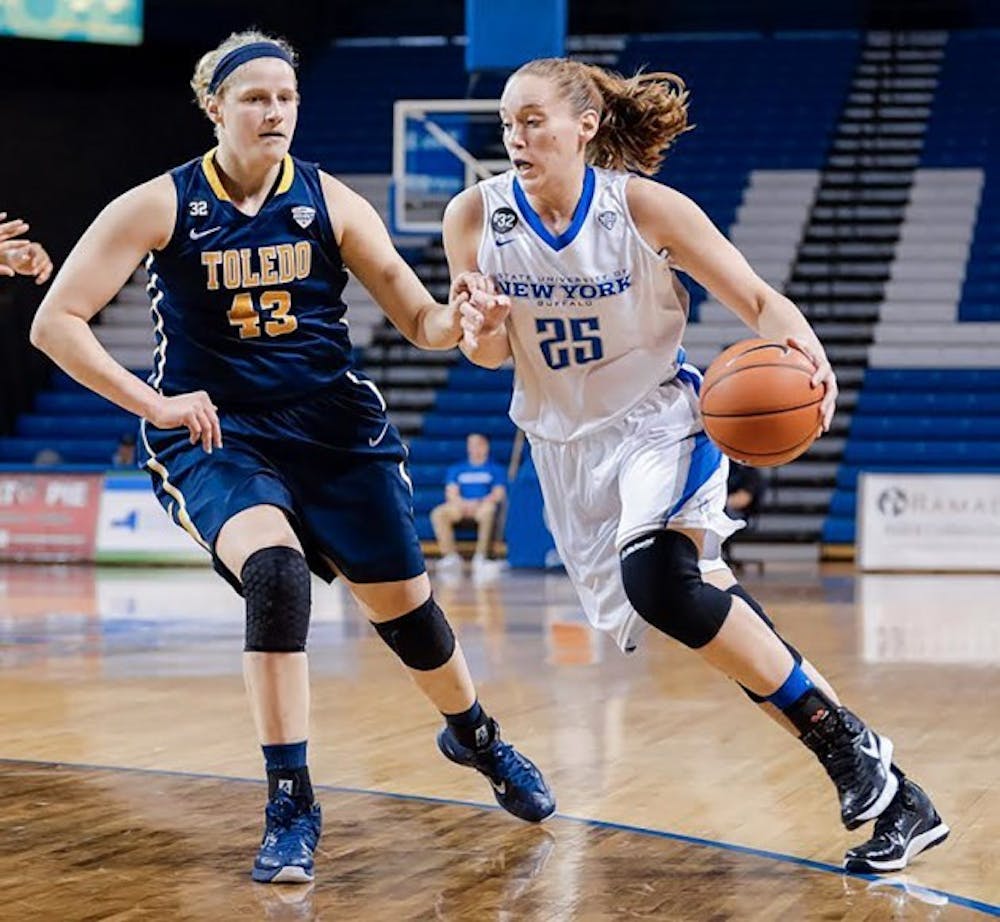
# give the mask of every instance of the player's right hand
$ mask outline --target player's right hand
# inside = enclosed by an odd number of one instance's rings
[[[0,276],[14,276],[16,272],[15,266],[26,252],[30,242],[19,238],[22,234],[28,230],[29,225],[21,219],[15,219],[5,222],[6,212],[0,212]]]
[[[24,221],[20,219],[12,219],[6,222],[7,212],[0,212],[0,241],[7,240],[21,235],[29,229],[29,225]]]
[[[205,391],[197,391],[170,397],[160,396],[152,414],[148,416],[149,422],[161,429],[184,427],[189,430],[189,441],[193,445],[200,441],[203,448],[210,455],[214,447],[223,448],[221,429],[216,407]]]
[[[460,308],[463,339],[469,349],[475,350],[478,346],[479,337],[494,333],[502,327],[510,313],[511,303],[507,296],[478,290],[470,293],[469,299],[461,303]]]

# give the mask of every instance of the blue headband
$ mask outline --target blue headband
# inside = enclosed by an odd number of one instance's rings
[[[279,58],[294,67],[291,56],[282,48],[274,42],[268,41],[261,41],[242,46],[229,52],[222,57],[214,69],[207,92],[214,94],[225,79],[237,68],[243,64],[258,58],[270,57]]]

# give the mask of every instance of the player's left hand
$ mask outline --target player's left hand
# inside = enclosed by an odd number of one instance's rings
[[[47,281],[51,274],[53,266],[51,259],[40,244],[23,240],[11,240],[0,244],[0,264],[10,271],[2,273],[34,276],[36,284],[42,285]]]
[[[489,295],[477,290],[465,301],[460,306],[463,341],[469,349],[474,350],[478,348],[480,337],[489,335],[496,332],[502,328],[510,311],[511,306],[509,298],[503,295]]]
[[[451,281],[449,300],[453,303],[465,301],[477,291],[489,295],[495,294],[493,280],[479,272],[462,271]],[[468,296],[464,299],[462,295]]]
[[[52,260],[43,247],[38,243],[32,242],[30,247],[27,259],[22,261],[26,264],[26,269],[17,268],[24,274],[34,276],[36,285],[42,285],[50,278],[53,268]]]
[[[839,392],[836,376],[824,352],[817,354],[813,348],[797,338],[790,337],[786,340],[788,345],[804,354],[814,365],[815,371],[811,379],[811,386],[823,385],[824,389],[824,395],[821,405],[821,414],[822,420],[819,434],[829,431],[835,409],[836,400]]]
[[[457,308],[460,315],[461,342],[470,350],[478,348],[479,336],[491,334],[502,326],[510,310],[510,302],[508,296],[496,294],[493,279],[478,272],[465,271],[458,274],[453,281],[451,288],[452,305]]]
[[[481,295],[490,295],[494,291],[492,280],[479,272],[463,271],[452,279],[449,294],[449,306],[452,310],[452,329],[458,346],[465,337],[465,329],[462,308],[477,292]]]

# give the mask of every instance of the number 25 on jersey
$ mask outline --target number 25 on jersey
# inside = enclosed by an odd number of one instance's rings
[[[604,355],[600,335],[599,318],[593,317],[565,319],[558,317],[540,317],[535,320],[536,331],[543,336],[539,343],[544,358],[548,366],[554,370],[559,370],[574,364],[581,365],[601,359]]]

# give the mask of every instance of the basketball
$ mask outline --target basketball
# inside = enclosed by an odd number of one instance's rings
[[[821,424],[821,404],[825,389],[810,384],[815,369],[811,361],[800,351],[786,344],[762,339],[748,339],[729,347],[712,362],[705,375],[700,398],[702,416],[706,432],[725,454],[738,461],[758,467],[768,467],[787,463],[805,452],[816,438]]]

